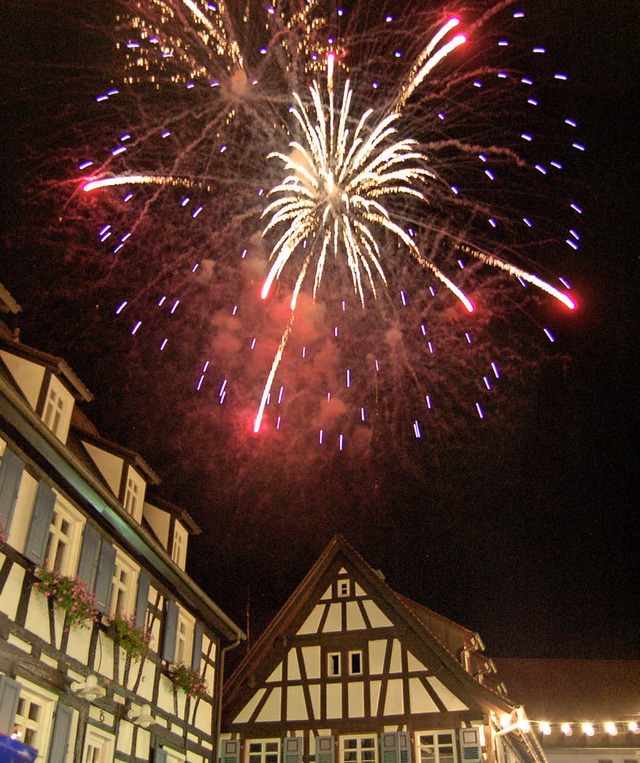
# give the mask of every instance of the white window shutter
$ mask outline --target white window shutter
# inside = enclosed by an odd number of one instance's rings
[[[480,735],[480,729],[475,726],[470,728],[460,728],[459,733],[462,763],[481,763],[482,759],[482,749]]]

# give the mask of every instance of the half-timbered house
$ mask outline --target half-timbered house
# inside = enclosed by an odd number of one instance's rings
[[[509,702],[491,661],[483,655],[481,637],[391,590],[380,573],[371,568],[342,537],[335,537],[225,685],[221,739],[221,763],[452,763],[515,763],[521,761],[544,763],[544,752],[528,728],[524,709]]]
[[[26,346],[0,323],[0,760],[7,745],[36,752],[39,763],[110,763],[116,759],[136,763],[203,763],[217,758],[224,654],[244,638],[244,634],[184,572],[189,536],[200,530],[184,510],[149,496],[159,481],[153,469],[136,453],[103,439],[77,406],[92,396],[64,360]],[[86,605],[74,609],[70,598]]]

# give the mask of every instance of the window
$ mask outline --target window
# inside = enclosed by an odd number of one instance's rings
[[[186,529],[176,521],[174,528],[173,539],[171,551],[171,557],[178,567],[184,570],[186,565],[187,535]]]
[[[275,740],[265,740],[263,741],[251,741],[249,744],[248,759],[248,763],[278,763],[279,757],[279,741]]]
[[[350,580],[338,580],[338,597],[348,597],[350,592],[350,584],[349,586]]]
[[[327,668],[329,676],[340,676],[341,672],[340,667],[340,653],[329,653],[328,656],[328,668]]]
[[[192,652],[194,621],[187,613],[180,609],[178,616],[176,640],[175,662],[178,663],[190,664]]]
[[[46,568],[67,576],[75,572],[79,543],[80,534],[82,530],[83,522],[81,516],[70,507],[62,503],[58,497],[55,504],[49,530],[45,556]]]
[[[85,744],[84,753],[82,759],[83,763],[110,763],[113,759],[112,746],[112,738],[106,735],[99,733],[93,729],[88,729]]]
[[[114,565],[109,604],[109,613],[112,615],[118,612],[125,616],[130,616],[133,610],[138,570],[130,561],[117,550]]]
[[[454,732],[434,732],[425,734],[419,734],[420,763],[455,763]]]
[[[375,763],[376,757],[376,737],[351,737],[341,738],[341,763]]]
[[[50,388],[45,407],[43,419],[46,426],[50,428],[53,433],[57,435],[60,428],[61,421],[64,408],[64,401],[56,389]]]
[[[138,474],[129,466],[126,483],[125,494],[123,504],[125,511],[137,521],[141,521],[143,502],[144,502],[145,484]]]
[[[52,702],[42,695],[22,685],[15,716],[12,738],[17,739],[23,743],[39,750],[42,756],[47,743],[50,730],[52,713]]]
[[[64,442],[66,442],[74,402],[73,397],[56,376],[51,376],[46,399],[43,408],[42,419],[44,423],[52,432],[57,437]]]
[[[349,669],[351,675],[358,675],[362,674],[363,670],[362,665],[362,651],[354,651],[349,653]]]

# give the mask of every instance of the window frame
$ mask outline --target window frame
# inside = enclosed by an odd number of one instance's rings
[[[191,666],[193,654],[193,646],[195,623],[195,618],[178,604],[178,612],[176,630],[176,637],[174,655],[174,662],[177,664],[182,663],[186,665]],[[180,652],[181,643],[183,646],[183,652],[181,656]],[[181,633],[181,625],[185,627]]]
[[[378,746],[379,742],[377,734],[350,734],[339,737],[339,763],[377,763],[379,752]],[[374,742],[372,746],[363,746],[362,742],[366,740]],[[356,747],[347,747],[346,742],[356,742]],[[351,754],[355,752],[355,757],[350,757],[347,761],[347,753]]]
[[[186,566],[187,549],[188,537],[188,533],[181,523],[175,520],[173,530],[171,550],[171,558],[180,569],[185,570]]]
[[[45,426],[60,440],[64,443],[66,443],[74,402],[73,396],[66,388],[55,374],[51,374],[47,391],[42,409],[42,420]]]
[[[133,518],[136,522],[141,522],[145,498],[146,484],[144,480],[138,472],[129,464],[124,482],[124,493],[122,503],[125,512]]]
[[[353,650],[348,652],[348,661],[349,675],[357,675],[355,676],[363,675],[364,668],[363,667],[363,650]],[[354,658],[358,658],[358,669],[354,669]]]
[[[246,758],[245,763],[279,763],[281,752],[281,740],[270,738],[268,739],[246,739]],[[260,751],[251,751],[251,745],[261,745]],[[272,745],[276,749],[266,749],[266,745]],[[269,756],[274,756],[272,760],[269,759]]]
[[[337,584],[337,598],[348,598],[350,595],[351,586],[351,582],[349,578],[344,579],[338,579]]]
[[[55,501],[47,538],[43,563],[48,570],[57,572],[62,575],[71,576],[76,575],[79,560],[82,534],[86,523],[85,517],[67,501],[55,491]],[[67,534],[68,541],[65,545],[65,551],[60,566],[56,570],[51,558],[52,540],[56,538],[55,555],[57,556],[60,540],[58,532],[51,532],[58,518],[69,523],[70,530]]]
[[[134,615],[134,611],[137,595],[137,585],[141,568],[131,560],[116,546],[116,552],[109,596],[108,614],[113,617],[118,611],[124,617],[130,617]],[[115,578],[122,572],[127,573],[130,577],[124,586]],[[123,592],[124,604],[118,607],[118,592]]]
[[[37,749],[42,760],[47,760],[53,729],[53,722],[55,702],[52,696],[40,690],[31,684],[20,680],[20,692],[14,720],[14,730],[11,737]],[[25,700],[40,707],[41,713],[37,721],[37,730],[35,739],[27,741],[25,733],[18,736],[16,729],[20,718],[24,717],[21,713],[21,705]]]
[[[337,677],[341,676],[342,672],[342,657],[340,652],[328,652],[327,655],[327,677]]]
[[[444,763],[440,753],[440,748],[451,747],[452,752],[452,756],[445,756],[445,763],[458,763],[458,754],[456,738],[456,731],[452,729],[440,729],[436,730],[424,730],[415,732],[416,758],[416,763]],[[434,737],[434,745],[433,743],[434,755],[428,761],[423,758],[422,753],[422,746],[429,744],[421,742],[421,737],[429,735]],[[439,742],[439,736],[449,735],[451,740],[449,743]]]
[[[82,763],[112,763],[114,755],[114,736],[101,732],[88,725],[82,755]],[[99,751],[99,756],[97,760],[88,758],[89,746],[92,746]]]

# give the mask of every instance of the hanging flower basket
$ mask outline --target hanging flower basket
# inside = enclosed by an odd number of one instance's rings
[[[33,587],[52,600],[54,608],[66,611],[66,624],[68,628],[74,627],[87,628],[98,619],[98,613],[96,609],[93,594],[89,592],[85,583],[77,578],[60,575],[61,574],[41,568],[36,571],[37,579]]]
[[[207,696],[207,682],[194,670],[182,663],[169,665],[169,677],[172,682],[174,691],[182,691],[189,697],[201,698]]]
[[[134,661],[138,661],[145,655],[152,638],[151,629],[143,629],[136,627],[133,617],[126,617],[117,612],[113,617],[108,618],[107,623],[107,633]]]

